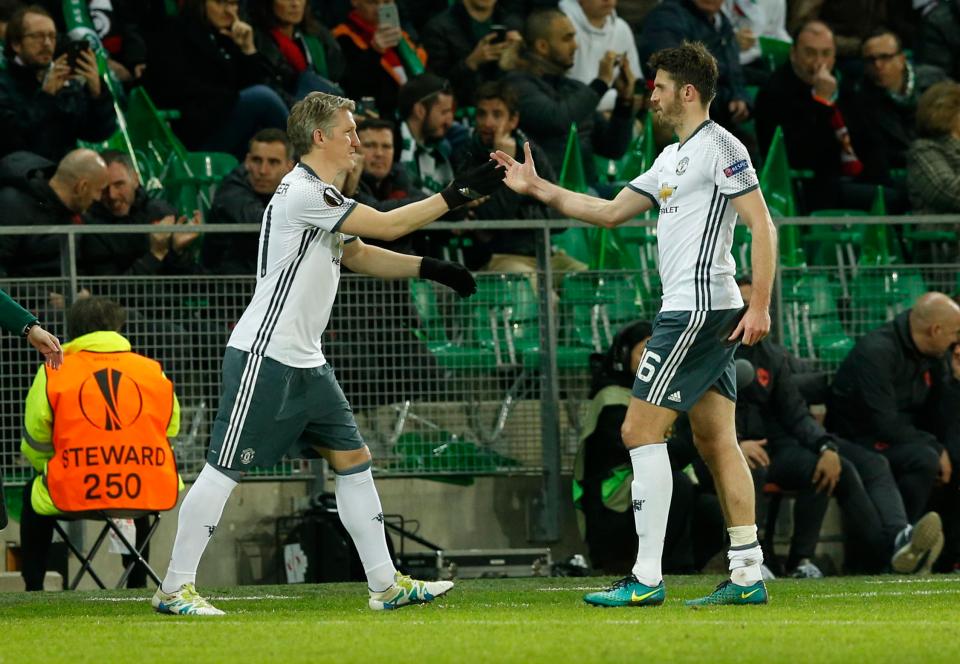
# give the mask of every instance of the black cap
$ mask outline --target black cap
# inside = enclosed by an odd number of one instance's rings
[[[410,114],[415,104],[441,92],[452,94],[449,81],[428,71],[410,79],[400,90],[398,97],[398,109],[402,120],[406,119]]]

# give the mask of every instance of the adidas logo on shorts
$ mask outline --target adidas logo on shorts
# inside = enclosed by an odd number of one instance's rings
[[[668,400],[673,402],[677,402],[677,403],[681,402],[681,395],[679,391],[675,391],[667,397]]]

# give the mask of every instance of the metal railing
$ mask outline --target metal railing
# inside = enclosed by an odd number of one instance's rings
[[[546,259],[552,231],[586,226],[576,221],[539,220],[535,221],[438,223],[431,228],[463,230],[529,229],[538,239],[538,270],[534,276],[479,274],[479,293],[461,301],[447,289],[420,280],[389,282],[345,273],[324,342],[325,355],[333,365],[372,452],[379,475],[466,477],[487,474],[541,474],[545,480],[537,527],[544,538],[557,531],[562,471],[571,469],[590,380],[589,354],[605,351],[618,327],[641,316],[652,319],[659,307],[655,264],[649,262],[650,239],[629,248],[637,253],[639,268],[555,275]],[[78,235],[90,233],[153,233],[155,226],[5,227],[1,234],[56,234],[62,236],[62,278],[7,280],[0,285],[39,316],[46,327],[63,336],[66,312],[48,294],[65,293],[67,304],[81,289],[117,300],[129,310],[125,333],[137,351],[159,360],[175,384],[182,409],[181,432],[175,443],[180,470],[190,479],[202,467],[220,392],[220,361],[228,336],[254,289],[254,276],[88,277],[77,272]],[[909,306],[916,295],[928,289],[957,291],[956,246],[944,248],[949,262],[865,267],[855,259],[859,247],[841,248],[839,266],[781,267],[774,296],[777,338],[799,356],[828,371],[835,369],[858,335]],[[9,485],[26,480],[32,472],[19,455],[24,397],[38,367],[36,353],[19,339],[0,339],[4,380],[0,386],[0,469]],[[779,218],[778,225],[929,224],[960,230],[960,217]],[[168,228],[174,232],[259,232],[257,224]],[[305,477],[306,465],[288,461],[260,477]],[[631,222],[628,226],[652,226],[656,222]]]

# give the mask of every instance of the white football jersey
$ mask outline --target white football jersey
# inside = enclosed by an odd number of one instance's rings
[[[253,297],[227,341],[229,346],[273,359],[288,366],[306,368],[323,365],[325,361],[321,347],[321,337],[328,322],[340,280],[340,264],[344,244],[357,239],[338,232],[344,221],[357,205],[355,201],[344,196],[333,186],[321,180],[312,169],[301,163],[284,177],[266,208],[261,224],[257,281]]]
[[[662,311],[722,310],[742,307],[743,303],[735,279],[736,266],[731,251],[734,229],[738,217],[729,200],[759,188],[757,176],[744,145],[728,131],[711,120],[706,120],[683,144],[675,143],[665,148],[649,170],[628,183],[629,188],[651,199],[659,209],[657,228],[659,267],[663,290]]]

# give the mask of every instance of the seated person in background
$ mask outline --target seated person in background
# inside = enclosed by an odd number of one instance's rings
[[[757,95],[754,114],[760,147],[764,155],[768,150],[777,126],[782,127],[791,168],[812,170],[816,181],[810,186],[804,188],[806,209],[847,207],[867,210],[875,197],[875,187],[863,182],[864,166],[858,155],[871,146],[852,143],[848,127],[846,90],[840,91],[834,69],[836,52],[833,35],[828,26],[819,21],[810,21],[802,26],[794,37],[789,61],[779,68]]]
[[[105,162],[96,152],[86,149],[77,149],[67,154],[56,167],[55,173],[48,180],[44,173],[51,164],[44,159],[22,152],[9,155],[0,162],[0,170],[4,171],[5,186],[0,189],[0,209],[4,210],[0,223],[7,225],[25,225],[48,226],[84,223],[84,214],[101,196],[108,183],[108,172]],[[57,235],[0,235],[0,275],[8,278],[61,276],[60,240]]]
[[[552,183],[557,179],[549,161],[537,145],[530,141],[518,127],[521,120],[516,92],[502,81],[483,84],[476,92],[476,125],[470,145],[458,161],[456,172],[465,172],[485,162],[491,153],[500,150],[521,162],[525,159],[523,145],[529,141],[535,163],[540,164],[539,175]],[[505,273],[536,272],[536,231],[504,229],[477,231],[473,234],[488,259],[482,270]],[[503,186],[487,200],[472,211],[472,218],[486,220],[541,219],[555,216],[548,206],[533,198],[521,195]],[[562,252],[551,255],[551,269],[558,273],[585,270],[588,266]]]
[[[633,33],[626,21],[616,15],[616,0],[560,0],[559,8],[571,21],[575,27],[577,48],[574,55],[574,66],[567,72],[567,76],[588,85],[597,77],[600,63],[607,52],[612,51],[619,57],[624,57],[628,60],[631,71],[636,78],[642,79],[642,70]],[[606,112],[613,110],[617,99],[617,92],[610,88],[599,102],[598,110]]]
[[[621,428],[631,396],[631,390],[646,343],[652,333],[652,325],[646,321],[636,321],[618,331],[607,353],[591,355],[592,384],[574,467],[575,493],[579,489],[582,493],[575,503],[581,534],[587,544],[592,566],[606,574],[628,574],[636,558],[637,543],[634,521],[641,517],[642,508],[632,500],[631,487],[633,476],[629,454],[622,441]],[[683,470],[696,454],[692,445],[677,445],[672,438],[668,446],[673,478],[673,495],[668,516],[662,568],[669,573],[687,573],[699,571],[708,560],[721,550],[724,543],[724,523],[716,496],[700,491]]]
[[[454,103],[452,90],[447,80],[428,72],[410,80],[400,91],[399,106],[401,149],[399,162],[406,170],[414,185],[428,196],[443,190],[452,179],[454,174],[451,162],[452,149],[445,137],[454,120]]]
[[[189,149],[228,152],[242,159],[250,136],[260,129],[270,127],[285,128],[289,111],[286,104],[269,85],[272,81],[270,62],[257,50],[252,27],[238,17],[238,2],[215,0],[185,0],[181,15],[170,23],[151,46],[151,61],[145,77],[148,90],[159,107],[180,109],[180,118],[172,123],[174,131]]]
[[[82,50],[75,63],[71,63],[66,53],[54,59],[57,43],[57,34],[53,18],[40,6],[30,5],[16,11],[8,24],[5,43],[6,71],[0,71],[0,156],[16,150],[28,150],[55,161],[60,159],[75,146],[78,139],[95,142],[107,139],[115,129],[113,98],[100,78],[93,50]]]
[[[716,59],[719,71],[716,95],[710,106],[710,117],[740,138],[751,151],[755,150],[752,137],[739,130],[739,125],[749,119],[750,115],[744,78],[739,58],[739,47],[731,22],[721,11],[723,0],[664,0],[645,19],[638,41],[641,61],[646,63],[652,55],[662,49],[680,46],[685,41],[702,42]]]
[[[415,45],[409,35],[398,26],[379,24],[380,6],[394,4],[392,0],[351,0],[353,8],[344,22],[336,26],[333,31],[347,62],[346,69],[341,84],[348,97],[357,100],[367,97],[374,97],[380,117],[387,119],[393,118],[397,108],[400,88],[412,77],[422,72],[427,59],[427,53]]]
[[[634,111],[633,100],[635,77],[627,60],[616,73],[615,65],[618,54],[608,50],[598,64],[597,77],[588,84],[566,77],[573,64],[577,48],[576,31],[570,19],[557,9],[536,10],[528,17],[524,31],[525,45],[515,71],[509,73],[504,80],[517,91],[522,129],[545,151],[556,173],[561,171],[571,123],[576,123],[582,158],[588,183],[594,183],[598,180],[593,158],[594,153],[612,159],[619,158],[625,151],[632,136]],[[611,87],[617,91],[617,103],[609,119],[596,111],[599,102]]]
[[[315,90],[332,93],[342,92],[337,84],[343,75],[346,63],[339,46],[329,30],[314,17],[306,0],[290,0],[282,3],[271,0],[254,0],[247,5],[255,32],[254,39],[258,51],[266,58],[271,70],[271,86],[289,106],[301,99],[308,93]]]
[[[957,487],[952,465],[960,462],[960,451],[956,442],[946,440],[942,434],[958,416],[957,411],[944,412],[944,404],[955,403],[960,377],[960,363],[954,362],[948,367],[944,360],[945,353],[960,339],[960,307],[943,293],[931,292],[920,297],[912,308],[860,338],[835,374],[828,399],[827,428],[840,436],[883,455],[889,462],[903,498],[908,519],[913,523],[925,512],[936,482]]]
[[[861,51],[865,73],[854,85],[849,98],[851,111],[845,115],[849,117],[851,137],[854,145],[866,147],[858,155],[864,165],[864,174],[874,181],[884,182],[889,180],[889,170],[906,168],[906,153],[916,136],[916,108],[920,95],[932,85],[944,78],[944,73],[938,67],[911,64],[904,54],[899,36],[890,29],[879,28],[864,39]]]
[[[207,217],[210,224],[231,223],[261,224],[268,202],[283,178],[294,167],[292,147],[285,131],[278,129],[263,129],[252,137],[245,160],[221,182],[214,197]],[[204,237],[202,249],[202,264],[212,273],[249,276],[257,273],[259,237],[257,233],[240,233],[234,234],[210,233]]]
[[[739,61],[743,71],[745,83],[755,85],[762,85],[770,76],[768,64],[762,56],[759,38],[766,37],[787,42],[792,41],[786,26],[787,12],[786,0],[765,0],[761,3],[750,0],[724,0],[722,11],[729,19],[734,29],[739,50]]]
[[[190,274],[195,272],[195,264],[187,248],[198,237],[198,233],[179,233],[160,232],[152,234],[91,234],[79,236],[79,260],[78,270],[81,275],[137,275]],[[100,200],[89,209],[89,224],[157,224],[161,226],[189,223],[186,217],[177,218],[177,210],[166,201],[148,198],[140,183],[138,174],[130,157],[125,153],[113,149],[100,153],[108,169],[108,182]],[[198,211],[190,223],[199,224],[202,220]]]
[[[960,80],[960,0],[941,0],[938,5],[923,18],[915,45],[916,62],[936,66],[941,69],[954,80]]]
[[[446,10],[430,19],[422,33],[423,44],[429,54],[428,66],[430,70],[452,82],[458,106],[470,106],[474,104],[474,92],[483,82],[499,79],[515,62],[516,53],[521,43],[522,17],[515,15],[508,15],[498,0],[458,0]],[[495,25],[504,28],[507,32],[490,31]]]
[[[357,131],[361,143],[354,171],[347,176],[341,191],[346,195],[381,212],[385,212],[425,198],[426,194],[412,183],[406,169],[394,160],[394,147],[395,125],[387,119],[374,119],[362,120]],[[392,241],[371,239],[367,242],[397,252],[418,255],[423,253],[417,241],[423,235],[419,232],[407,235]]]
[[[111,300],[92,297],[78,300],[67,313],[67,334],[72,340],[64,346],[64,361],[56,372],[40,366],[26,399],[21,450],[38,474],[24,489],[21,537],[24,564],[22,575],[28,591],[42,590],[54,521],[64,513],[114,509],[172,509],[177,503],[178,475],[170,439],[179,434],[180,408],[171,383],[157,362],[131,351],[130,343],[120,333],[126,320],[123,308]],[[128,587],[146,587],[146,570],[137,565],[128,580]],[[148,526],[146,517],[137,520],[137,544],[141,546]],[[111,482],[116,471],[120,476],[121,495],[114,497]],[[111,402],[101,391],[112,385],[119,397]],[[95,412],[107,421],[90,419],[86,412]],[[110,460],[110,451],[118,452],[120,461]],[[125,566],[135,559],[123,555]],[[87,465],[92,458],[98,465]]]
[[[928,573],[943,543],[940,517],[935,513],[928,513],[918,520],[915,527],[909,526],[903,502],[887,461],[878,453],[828,433],[811,414],[790,368],[791,357],[784,348],[766,338],[754,345],[737,347],[736,358],[750,361],[755,371],[755,379],[738,391],[736,409],[737,433],[744,456],[752,469],[763,471],[765,481],[799,493],[794,505],[794,527],[786,570],[795,577],[818,577],[823,576],[812,561],[830,496],[836,496],[843,513],[847,544],[845,562],[848,570],[863,573],[879,573],[889,569],[901,573]],[[740,278],[738,282],[745,305],[750,303],[753,288],[748,278]]]
[[[920,98],[917,109],[917,139],[910,148],[907,158],[907,185],[911,205],[916,214],[955,214],[960,212],[960,82],[944,81],[931,87]]]

